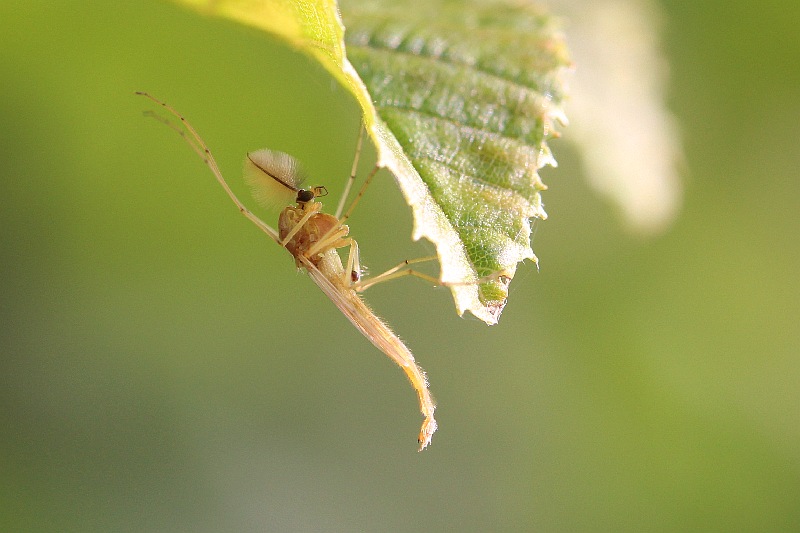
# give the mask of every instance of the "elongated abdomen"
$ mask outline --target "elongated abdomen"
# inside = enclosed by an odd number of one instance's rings
[[[437,427],[434,417],[435,403],[428,388],[428,381],[424,372],[417,364],[411,352],[383,321],[377,317],[355,291],[346,286],[339,275],[343,270],[340,259],[334,250],[328,250],[320,263],[320,269],[305,258],[301,261],[311,277],[320,288],[333,302],[337,307],[368,340],[401,367],[417,393],[421,411],[425,418],[418,439],[421,451],[430,443],[431,438]]]

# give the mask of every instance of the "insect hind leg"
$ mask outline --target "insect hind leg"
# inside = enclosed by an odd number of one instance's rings
[[[430,283],[436,286],[454,287],[455,286],[468,286],[500,280],[508,277],[501,273],[494,273],[487,276],[478,277],[473,280],[468,280],[460,282],[447,282],[425,273],[411,268],[406,268],[411,265],[431,261],[438,259],[437,256],[428,256],[403,261],[386,271],[378,275],[352,284],[351,288],[358,292],[362,292],[371,287],[381,283],[407,276],[412,276]]]

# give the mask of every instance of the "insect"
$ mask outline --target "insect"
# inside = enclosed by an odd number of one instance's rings
[[[377,164],[371,171],[347,210],[341,215],[355,177],[363,133],[359,137],[350,178],[334,215],[322,212],[323,204],[316,200],[328,192],[323,186],[302,188],[296,162],[291,156],[265,149],[249,153],[245,160],[245,177],[258,196],[293,195],[295,205],[285,206],[279,217],[277,230],[253,214],[235,195],[224,178],[209,148],[191,124],[171,106],[144,92],[136,92],[162,107],[179,121],[179,125],[151,112],[147,113],[176,131],[201,158],[242,214],[292,255],[298,268],[305,269],[316,284],[361,333],[403,370],[417,393],[421,412],[424,418],[418,437],[419,451],[429,445],[437,426],[434,416],[435,403],[430,393],[426,374],[417,364],[412,353],[384,322],[375,315],[357,293],[379,282],[409,274],[437,283],[436,278],[405,268],[411,264],[432,259],[424,258],[405,261],[384,273],[367,280],[362,280],[358,244],[349,234],[349,228],[344,223],[350,216],[379,168]],[[347,262],[343,263],[338,252],[339,248],[349,248]]]

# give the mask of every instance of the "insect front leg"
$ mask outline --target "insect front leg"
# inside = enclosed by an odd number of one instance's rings
[[[318,210],[307,210],[303,215],[297,222],[287,233],[285,237],[278,242],[282,247],[286,247],[287,243],[289,243],[294,236],[304,227],[312,216],[318,213]]]
[[[261,230],[276,242],[280,242],[278,232],[250,211],[238,198],[233,192],[222,174],[216,161],[206,143],[191,124],[173,107],[145,92],[136,92],[136,94],[147,98],[159,105],[179,121],[180,126],[163,117],[151,112],[146,113],[176,132],[202,160],[204,164],[208,167],[240,212]]]

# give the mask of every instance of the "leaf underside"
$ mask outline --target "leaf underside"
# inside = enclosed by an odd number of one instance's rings
[[[546,188],[539,178],[538,169],[554,162],[546,144],[555,119],[561,120],[561,72],[568,64],[565,48],[548,15],[529,6],[487,2],[362,2],[342,1],[347,56],[370,93],[379,118],[394,135],[462,245],[460,249],[439,249],[443,280],[463,281],[464,275],[448,276],[448,263],[458,264],[462,253],[476,278],[499,274],[512,279],[517,263],[526,259],[536,260],[530,245],[531,217],[546,218],[539,192]],[[478,305],[466,308],[488,323],[495,323],[507,297],[507,281],[501,278],[478,285]],[[457,286],[453,288],[457,301],[461,293],[475,289]]]
[[[564,121],[560,106],[563,94],[560,75],[569,63],[561,37],[548,14],[527,4],[484,1],[345,0],[341,6],[345,26],[346,58],[337,14],[332,0],[177,0],[273,33],[316,59],[353,93],[364,111],[364,123],[377,148],[379,163],[392,172],[414,215],[414,239],[426,238],[435,244],[440,262],[442,282],[455,282],[451,287],[459,315],[467,311],[489,324],[496,323],[506,301],[508,284],[521,260],[536,260],[530,245],[531,217],[546,218],[539,194],[545,187],[538,175],[538,168],[555,163],[545,142],[553,135],[553,121]],[[278,24],[273,12],[293,21],[293,25]],[[491,279],[476,285],[462,282],[484,278]]]

